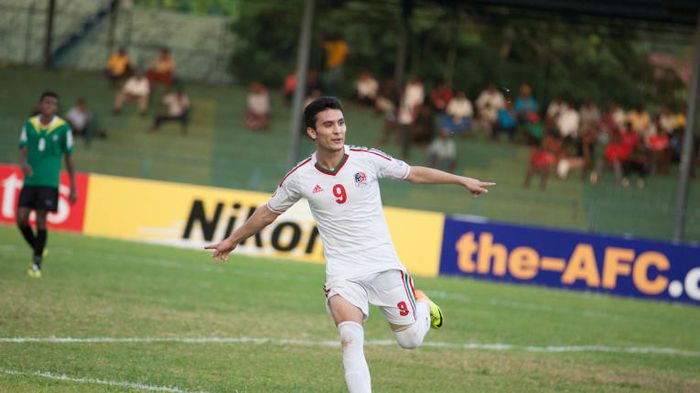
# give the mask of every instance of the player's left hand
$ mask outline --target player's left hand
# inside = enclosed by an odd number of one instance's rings
[[[493,182],[487,182],[481,181],[477,179],[465,177],[462,183],[462,185],[470,191],[474,196],[478,196],[484,193],[488,193],[488,188],[497,184]]]

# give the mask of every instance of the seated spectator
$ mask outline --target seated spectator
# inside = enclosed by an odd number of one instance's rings
[[[616,127],[615,129],[619,131],[624,130],[627,115],[624,111],[618,104],[613,102],[610,106],[608,111],[608,115]]]
[[[645,109],[643,105],[638,105],[627,114],[626,118],[626,122],[631,124],[631,130],[638,134],[636,135],[642,136],[644,131],[649,127],[651,120],[649,113]]]
[[[454,172],[456,161],[456,145],[454,141],[451,137],[449,131],[445,129],[441,129],[438,138],[434,139],[427,149],[427,165],[432,167],[450,172]]]
[[[102,138],[106,138],[106,132],[102,129],[98,128],[97,119],[94,113],[88,110],[86,102],[84,98],[78,98],[74,106],[67,111],[65,118],[68,122],[75,135],[84,137],[85,143],[88,148],[91,144],[92,138],[96,136]]]
[[[593,161],[593,157],[597,136],[595,131],[590,130],[585,132],[569,146],[563,144],[562,154],[558,161],[557,168],[557,175],[562,179],[566,179],[570,170],[577,169],[581,169],[581,180],[586,179],[587,171],[592,165]]]
[[[413,76],[405,88],[404,95],[404,99],[406,107],[412,112],[415,112],[417,108],[425,102],[425,92],[423,83],[421,79],[417,76]]]
[[[543,137],[540,145],[530,154],[529,162],[524,181],[523,187],[529,188],[532,177],[536,174],[540,174],[540,189],[544,190],[546,187],[546,183],[550,173],[557,163],[558,157],[560,156],[562,147],[561,139],[555,135],[548,133]]]
[[[548,130],[552,130],[558,127],[555,125],[558,123],[559,117],[563,108],[567,105],[565,100],[561,96],[557,96],[548,106],[546,111],[545,122],[545,126]]]
[[[583,106],[579,109],[580,121],[580,128],[581,134],[585,133],[591,130],[597,130],[599,126],[601,119],[601,115],[600,111],[595,103],[590,99],[586,99]]]
[[[150,84],[148,79],[142,73],[138,73],[128,79],[126,83],[121,90],[117,92],[114,105],[114,113],[119,115],[125,102],[136,102],[141,116],[145,115],[148,107],[148,101],[150,93]]]
[[[505,107],[505,99],[502,93],[497,89],[494,83],[489,84],[487,89],[482,92],[477,99],[476,103],[479,119],[482,127],[486,129],[490,132],[493,128],[497,126],[498,120],[498,112]]]
[[[151,128],[153,132],[158,131],[163,123],[173,121],[181,122],[181,129],[182,133],[186,133],[190,109],[190,102],[188,96],[183,92],[182,88],[177,88],[175,92],[171,91],[164,95],[162,100],[162,104],[165,109],[165,113],[162,113],[155,117],[154,122]]]
[[[82,98],[78,98],[74,106],[67,111],[65,118],[70,125],[74,135],[81,136],[85,136],[90,125],[91,115],[87,108],[85,100]]]
[[[532,89],[528,84],[523,84],[520,89],[520,94],[516,99],[514,109],[518,120],[521,124],[534,123],[539,121],[538,107],[538,103],[532,95]]]
[[[378,94],[379,89],[379,85],[376,79],[368,72],[362,72],[358,77],[356,81],[356,99],[361,103],[368,106],[373,107]]]
[[[119,48],[116,53],[110,56],[105,67],[105,75],[110,80],[112,87],[116,87],[118,82],[129,76],[133,71],[130,59],[123,48]]]
[[[439,116],[439,121],[440,127],[445,129],[452,133],[462,134],[469,130],[471,125],[471,121],[473,116],[473,108],[471,103],[467,98],[464,92],[460,91],[449,103],[446,108],[446,113]]]
[[[668,174],[670,171],[670,166],[673,153],[671,149],[669,134],[655,130],[646,136],[645,145],[651,154],[651,174]]]
[[[146,76],[149,81],[154,84],[159,83],[168,86],[172,83],[174,76],[175,63],[171,56],[169,49],[164,48],[160,50],[160,54],[153,62],[151,66],[146,72]]]
[[[430,96],[430,102],[434,111],[437,113],[444,113],[453,97],[454,96],[452,90],[448,87],[446,83],[441,82],[431,91]]]
[[[507,133],[511,142],[514,140],[517,128],[518,122],[517,124],[516,114],[510,101],[507,101],[504,108],[499,109],[497,113],[497,120],[496,125],[492,133],[492,139],[495,141],[499,141],[500,134],[503,132]]]
[[[250,85],[247,97],[247,106],[244,118],[245,127],[251,130],[267,129],[269,123],[270,107],[270,100],[268,90],[265,86],[259,83],[254,83]]]
[[[578,112],[575,108],[573,101],[563,103],[559,112],[559,116],[556,125],[559,135],[569,143],[578,138],[580,123],[580,116]]]
[[[591,176],[591,182],[594,184],[598,182],[602,177],[604,166],[609,166],[613,168],[615,179],[617,183],[621,183],[623,176],[623,165],[630,153],[630,146],[623,141],[622,133],[618,131],[615,131],[610,134],[610,140],[605,149],[605,160],[599,162],[594,172]]]
[[[638,188],[644,188],[646,184],[646,178],[649,173],[649,165],[650,161],[648,151],[642,143],[637,143],[630,151],[627,158],[623,164],[623,176],[621,183],[623,187],[629,187],[631,174],[638,174],[637,185]]]
[[[667,135],[671,135],[677,128],[677,115],[673,114],[669,106],[662,106],[658,121],[658,131],[665,133]]]

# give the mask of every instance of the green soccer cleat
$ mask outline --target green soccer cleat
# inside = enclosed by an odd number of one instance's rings
[[[32,278],[40,278],[42,277],[42,273],[41,269],[36,266],[37,265],[32,264],[27,271],[28,276]]]
[[[443,314],[440,307],[436,304],[431,301],[429,302],[430,308],[431,327],[435,329],[439,329],[442,327],[444,320]]]
[[[47,257],[49,254],[47,247],[46,249],[45,247],[42,253],[42,259],[48,258]]]
[[[431,323],[431,328],[438,329],[442,327],[444,320],[443,314],[440,307],[436,304],[421,290],[416,290],[414,291],[416,299],[420,301],[424,301],[428,302],[429,306],[430,315]]]

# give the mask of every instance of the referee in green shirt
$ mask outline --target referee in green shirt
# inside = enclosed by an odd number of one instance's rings
[[[17,224],[22,234],[33,251],[33,260],[28,272],[30,277],[41,278],[41,264],[47,240],[47,214],[58,210],[59,184],[61,165],[61,157],[64,156],[67,169],[70,176],[70,191],[69,200],[72,205],[77,199],[74,165],[71,154],[74,142],[71,128],[66,121],[57,116],[59,99],[58,94],[51,92],[43,92],[39,101],[39,113],[26,121],[22,129],[19,143],[20,155],[20,165],[24,176],[23,187],[20,194],[17,215]],[[33,209],[36,214],[36,234],[30,226],[29,215]]]

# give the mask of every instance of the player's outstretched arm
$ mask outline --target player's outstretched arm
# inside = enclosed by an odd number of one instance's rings
[[[439,170],[431,168],[419,166],[412,166],[409,175],[406,179],[408,181],[415,184],[454,184],[463,186],[476,196],[488,192],[488,187],[495,185],[497,183],[481,181],[477,179],[456,175]]]
[[[253,235],[268,225],[275,221],[279,214],[271,211],[265,204],[255,210],[253,214],[241,227],[236,230],[228,237],[217,244],[205,246],[204,248],[210,250],[214,250],[212,256],[215,262],[223,262],[227,260],[229,255],[237,246],[240,242]]]

